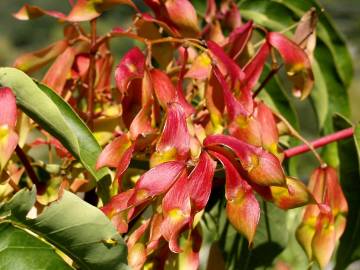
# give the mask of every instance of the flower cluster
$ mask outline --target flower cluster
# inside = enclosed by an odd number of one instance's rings
[[[297,239],[304,249],[307,255],[311,259],[315,259],[319,264],[321,268],[324,268],[330,260],[336,245],[337,241],[344,232],[346,223],[346,217],[348,210],[348,206],[346,200],[339,183],[336,170],[333,167],[317,168],[310,177],[309,188],[319,205],[310,205],[305,208],[302,222],[299,226],[296,233]]]
[[[119,232],[127,235],[128,259],[131,268],[138,269],[151,262],[155,269],[163,269],[167,257],[174,253],[182,253],[184,269],[198,269],[201,232],[198,225],[209,201],[216,180],[224,178],[226,210],[229,221],[252,245],[260,216],[260,206],[255,194],[283,209],[288,209],[307,205],[303,222],[296,233],[310,258],[316,259],[322,267],[328,262],[337,240],[344,230],[347,205],[337,181],[335,171],[329,167],[317,170],[312,177],[309,189],[299,180],[286,175],[282,165],[284,157],[280,148],[278,124],[282,121],[258,95],[267,80],[260,81],[265,66],[272,68],[268,79],[283,67],[295,98],[304,99],[310,94],[314,81],[311,65],[315,41],[314,11],[310,10],[299,24],[292,39],[283,33],[269,31],[251,21],[243,22],[236,4],[230,0],[217,5],[215,0],[208,0],[206,12],[200,26],[196,11],[189,0],[143,0],[152,13],[143,12],[130,0],[106,0],[94,1],[78,0],[68,15],[27,5],[14,15],[23,20],[49,15],[67,23],[64,29],[64,38],[42,50],[27,54],[17,59],[15,66],[27,72],[34,71],[54,61],[41,81],[54,89],[71,104],[78,113],[96,130],[98,124],[116,115],[117,129],[103,140],[105,147],[96,164],[97,168],[110,167],[116,170],[112,188],[115,195],[101,209],[112,221]],[[96,37],[95,19],[104,11],[118,4],[126,4],[136,12],[130,29],[115,28],[105,36]],[[120,37],[132,38],[143,44],[142,48],[134,47],[125,54],[115,69],[116,93],[112,92],[111,81],[113,62],[109,40]],[[91,21],[93,34],[89,37],[78,22]],[[14,122],[6,122],[0,117],[1,131],[4,123],[13,128]],[[88,101],[86,108],[81,106],[84,96]],[[0,90],[1,99],[6,90]],[[216,176],[225,171],[225,177]]]

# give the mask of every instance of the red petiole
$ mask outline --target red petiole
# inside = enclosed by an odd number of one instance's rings
[[[344,139],[351,137],[354,133],[354,128],[352,127],[324,136],[309,143],[315,148],[319,148],[331,143]],[[298,146],[285,150],[284,153],[285,157],[288,158],[304,153],[310,151],[310,147],[305,144]]]

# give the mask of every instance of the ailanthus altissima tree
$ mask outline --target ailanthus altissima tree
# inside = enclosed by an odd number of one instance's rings
[[[359,129],[338,113],[348,116],[347,88],[351,79],[351,62],[345,44],[315,0],[294,1],[244,0],[238,2],[207,0],[205,10],[197,10],[189,0],[147,0],[141,1],[121,0],[69,0],[70,10],[67,14],[30,5],[23,6],[14,16],[21,21],[50,15],[64,28],[63,38],[39,50],[19,56],[12,67],[0,68],[0,167],[1,177],[0,234],[2,249],[0,256],[0,269],[211,269],[285,269],[324,268],[331,263],[337,269],[345,269],[350,263],[359,259],[359,204],[356,193],[359,189]],[[134,12],[130,27],[115,26],[104,35],[98,34],[97,23],[104,12],[111,12],[116,5],[126,5]],[[301,102],[312,105],[315,115],[305,115],[316,124],[320,138],[311,142],[300,136],[299,123],[304,111],[293,105]],[[296,156],[311,151],[316,168],[307,183],[299,178]],[[137,44],[118,60],[111,52],[112,39],[133,39]],[[48,158],[37,158],[30,152],[37,149],[48,154]],[[32,73],[44,70],[42,78],[30,79]],[[291,258],[306,255],[308,259],[297,262]],[[290,243],[295,237],[300,245]]]

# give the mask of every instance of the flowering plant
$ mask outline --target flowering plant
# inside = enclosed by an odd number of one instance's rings
[[[24,54],[16,59],[13,68],[0,68],[0,163],[2,187],[0,213],[0,237],[6,238],[5,248],[10,249],[21,239],[23,247],[43,247],[49,258],[49,269],[123,269],[128,265],[132,269],[252,269],[271,266],[281,269],[292,269],[291,255],[303,252],[287,246],[289,231],[304,249],[309,261],[323,268],[328,265],[339,241],[337,269],[342,269],[359,257],[356,243],[346,250],[346,242],[351,235],[358,237],[360,233],[355,225],[359,214],[352,187],[358,187],[359,164],[353,161],[351,169],[357,174],[349,173],[347,149],[358,161],[358,128],[351,125],[341,116],[336,116],[332,125],[331,119],[336,111],[348,113],[346,108],[337,109],[347,103],[346,93],[351,65],[345,45],[317,4],[311,0],[295,3],[291,1],[222,1],[208,0],[202,16],[189,0],[144,0],[142,4],[129,0],[70,0],[71,11],[67,14],[26,4],[14,15],[18,20],[28,20],[47,15],[56,19],[64,26],[64,38],[38,51]],[[331,134],[311,142],[299,135],[296,111],[292,105],[309,100],[313,103],[320,132]],[[98,34],[97,23],[103,13],[118,5],[128,6],[134,14],[129,28],[115,27],[104,35]],[[307,186],[299,177],[294,156],[308,151],[312,153],[317,164]],[[111,40],[123,38],[135,40],[136,44],[117,61],[111,51]],[[25,253],[15,260],[15,253],[4,260],[4,267],[18,263],[37,270],[38,265],[28,266],[29,259]],[[35,158],[30,152],[37,149],[48,150],[48,159]],[[45,68],[45,75],[36,82],[26,75]],[[314,149],[339,140],[338,150],[330,145],[320,154]],[[303,213],[297,212],[293,219],[285,210],[303,207]],[[282,12],[293,14],[295,19],[280,18]],[[296,222],[289,230],[285,222]],[[85,194],[83,200],[74,194]],[[337,169],[340,165],[340,182]]]

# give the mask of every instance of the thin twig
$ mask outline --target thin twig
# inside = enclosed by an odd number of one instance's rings
[[[91,130],[93,128],[94,106],[94,101],[95,91],[94,87],[96,71],[95,69],[96,61],[96,54],[97,50],[96,45],[97,45],[96,40],[96,19],[92,19],[90,23],[91,23],[91,36],[90,55],[90,59],[89,70],[88,79],[87,104],[88,108],[87,113],[87,122]]]
[[[283,64],[275,66],[274,66],[268,74],[264,80],[260,85],[254,92],[253,94],[253,98],[255,98],[264,88],[272,78],[276,75],[279,70],[283,65]]]
[[[308,151],[311,151],[319,162],[321,166],[326,166],[326,164],[322,159],[315,149],[311,143],[302,136],[299,133],[287,120],[286,118],[285,118],[280,114],[274,111],[273,110],[274,115],[282,121],[288,129],[289,134],[298,139],[304,143],[308,149]]]
[[[15,192],[18,192],[20,189],[18,185],[10,178],[8,181],[8,183],[12,188]]]
[[[40,193],[41,194],[44,190],[44,185],[41,183],[40,182],[27,157],[23,150],[21,149],[19,145],[17,145],[15,151],[22,164],[23,164],[28,175],[32,182],[37,188],[38,193]]]
[[[103,43],[112,38],[117,37],[128,37],[128,38],[136,40],[143,43],[148,46],[151,46],[155,44],[166,43],[178,43],[188,45],[190,45],[199,49],[199,50],[207,52],[207,48],[203,46],[203,41],[198,39],[190,38],[183,38],[165,37],[151,40],[146,38],[141,37],[134,33],[127,31],[111,31],[111,32],[104,36],[99,38],[94,46],[96,48],[97,48]]]

